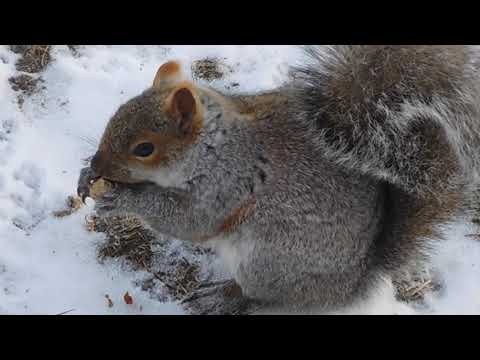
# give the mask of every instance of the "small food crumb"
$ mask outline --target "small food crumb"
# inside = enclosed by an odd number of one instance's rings
[[[133,304],[133,299],[129,294],[127,291],[124,296],[124,300],[126,304],[131,305]]]
[[[53,212],[53,216],[61,218],[62,217],[68,216],[72,214],[81,208],[83,204],[80,198],[79,197],[69,196],[67,199],[66,203],[67,209],[57,211]]]
[[[106,294],[105,297],[107,300],[107,304],[109,308],[113,307],[114,306],[113,302],[109,296],[110,295]]]
[[[91,216],[86,216],[85,219],[85,223],[87,231],[92,232],[96,231],[96,224],[95,217]]]

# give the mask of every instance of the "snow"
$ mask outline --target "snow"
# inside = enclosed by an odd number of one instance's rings
[[[26,98],[21,110],[16,101],[16,95],[7,80],[18,73],[14,65],[18,55],[11,52],[6,45],[0,47],[0,296],[0,314],[58,314],[66,311],[70,314],[182,314],[182,309],[176,303],[159,301],[136,285],[136,281],[146,277],[145,273],[126,269],[119,260],[100,264],[95,256],[96,246],[104,239],[102,234],[88,232],[84,227],[85,217],[94,209],[91,203],[73,215],[62,218],[52,217],[51,212],[64,207],[65,198],[74,193],[82,161],[96,149],[93,143],[98,140],[108,119],[120,104],[149,86],[159,65],[167,60],[180,59],[188,75],[192,61],[207,57],[221,57],[234,71],[224,79],[213,81],[211,86],[225,91],[230,83],[239,83],[235,91],[256,91],[280,85],[286,74],[287,65],[298,60],[298,50],[289,46],[91,46],[79,49],[79,54],[74,56],[66,46],[53,46],[52,61],[42,75],[46,89]],[[372,295],[371,299],[341,312],[351,314],[480,314],[480,242],[464,236],[472,232],[466,223],[459,222],[449,230],[448,240],[442,243],[433,259],[433,265],[444,283],[444,290],[427,298],[425,308],[416,308],[395,300],[392,286],[388,281]],[[123,295],[128,291],[134,299],[134,305],[124,304]],[[106,294],[114,302],[114,307],[107,307]]]

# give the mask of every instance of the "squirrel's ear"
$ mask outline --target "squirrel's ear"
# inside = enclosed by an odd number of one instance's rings
[[[182,133],[187,133],[191,132],[194,126],[194,121],[197,114],[197,105],[196,100],[193,93],[191,89],[187,87],[183,87],[176,89],[171,99],[170,110],[173,117],[176,122],[179,129]]]
[[[158,88],[163,85],[168,84],[174,84],[183,80],[183,76],[181,66],[178,62],[174,61],[170,61],[160,66],[157,72],[153,82],[153,87]]]

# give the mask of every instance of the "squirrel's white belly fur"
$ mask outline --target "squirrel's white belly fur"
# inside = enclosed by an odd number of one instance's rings
[[[205,245],[212,248],[220,258],[226,269],[233,278],[238,281],[236,277],[241,262],[250,257],[250,255],[254,250],[256,242],[252,231],[248,237],[243,231],[241,233],[237,233],[226,235],[221,235],[208,241]]]

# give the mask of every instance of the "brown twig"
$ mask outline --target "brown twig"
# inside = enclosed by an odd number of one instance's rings
[[[44,49],[43,47],[43,52],[41,60],[41,63],[42,69],[45,65],[45,58],[49,51],[50,47],[50,45],[47,45]]]
[[[71,312],[77,310],[75,309],[72,309],[68,310],[58,314],[55,315],[59,316],[57,315],[63,315]]]
[[[474,238],[476,240],[480,240],[480,234],[469,234],[465,235],[465,237],[472,238]]]
[[[407,291],[410,292],[410,290],[415,290],[409,294],[413,297],[415,296],[421,292],[424,289],[432,283],[432,281],[430,280],[428,280],[416,288],[410,289]]]

